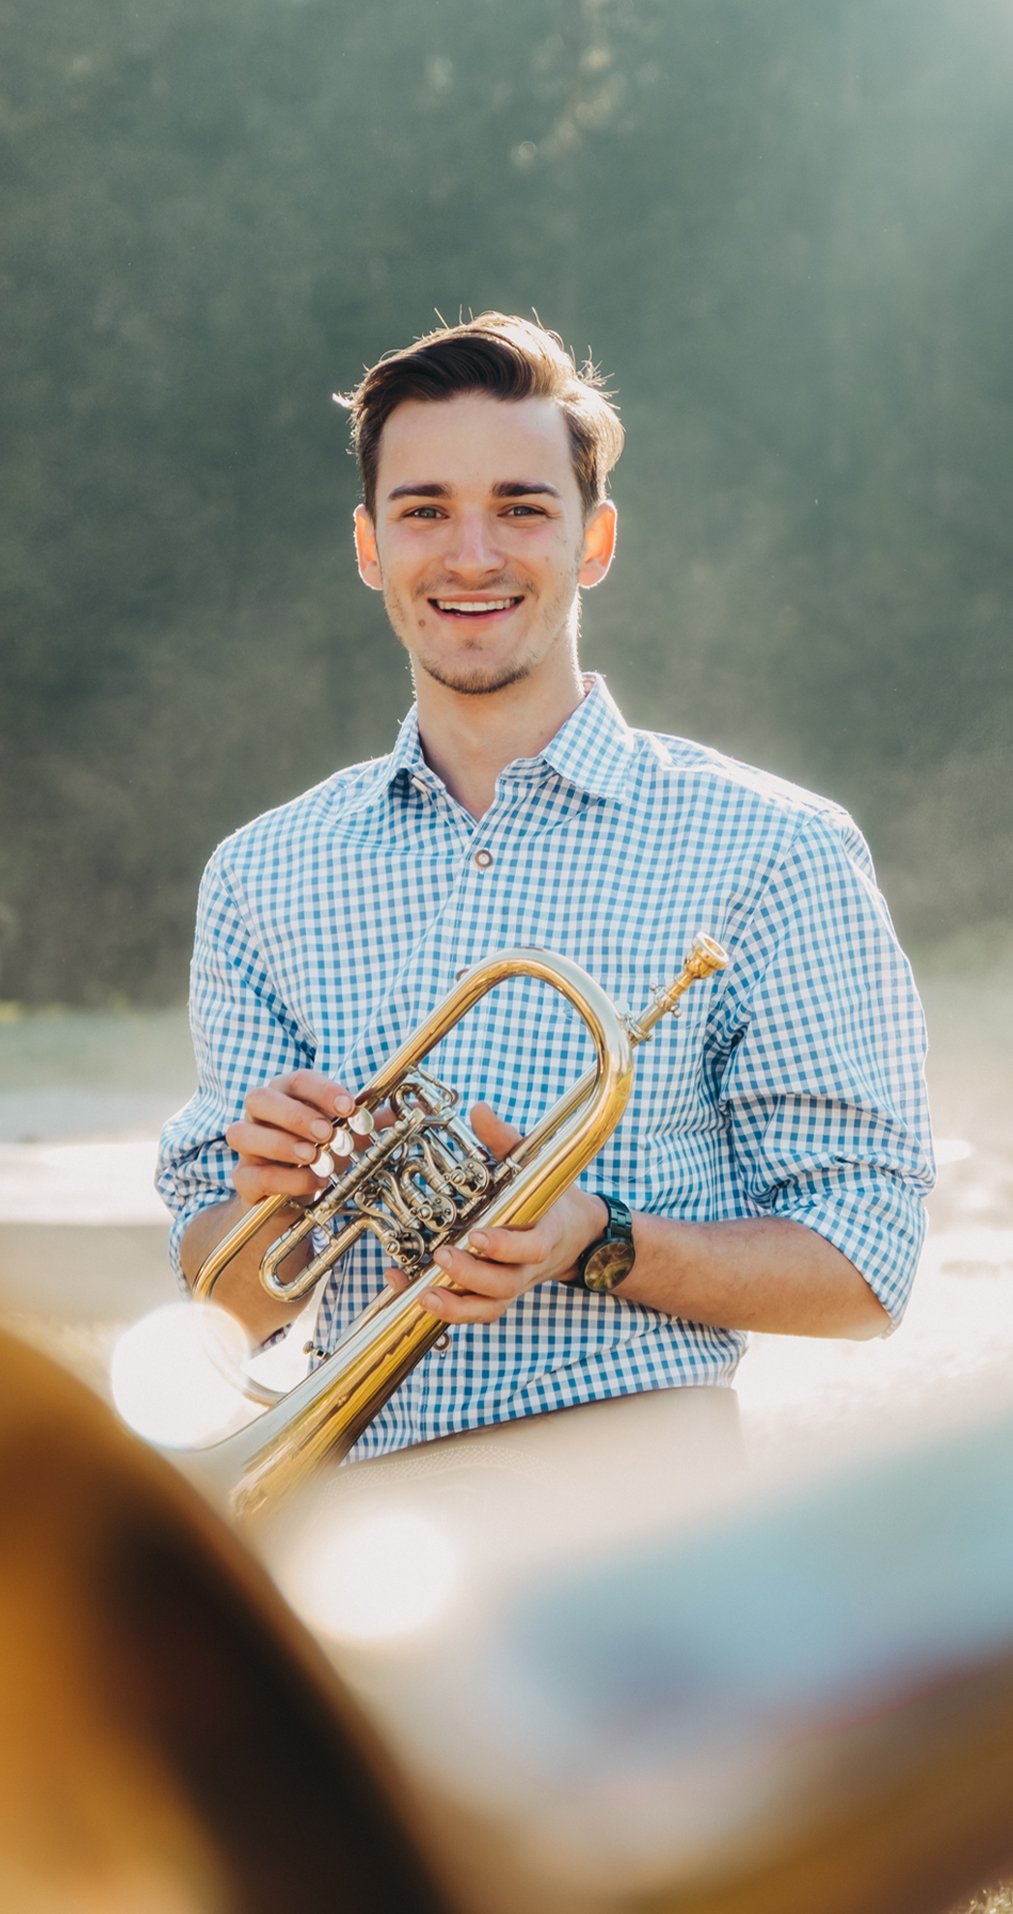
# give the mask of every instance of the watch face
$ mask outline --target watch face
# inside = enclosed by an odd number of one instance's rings
[[[599,1244],[588,1256],[583,1269],[583,1282],[588,1289],[598,1292],[607,1292],[615,1288],[628,1274],[634,1262],[634,1245],[626,1236]]]

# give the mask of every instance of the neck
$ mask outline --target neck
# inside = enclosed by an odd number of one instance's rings
[[[575,661],[573,669],[548,695],[544,686],[533,696],[530,680],[522,680],[489,694],[461,694],[418,673],[416,687],[420,738],[427,761],[451,794],[476,820],[482,817],[493,802],[497,777],[510,762],[538,755],[582,701],[586,690]]]

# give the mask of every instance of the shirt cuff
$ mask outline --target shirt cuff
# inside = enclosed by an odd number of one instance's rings
[[[193,1195],[174,1213],[168,1241],[168,1255],[171,1269],[183,1294],[191,1295],[191,1287],[183,1273],[181,1263],[181,1251],[184,1234],[192,1221],[205,1210],[219,1205],[228,1199],[233,1191],[216,1189]]]
[[[900,1324],[907,1304],[925,1235],[926,1219],[923,1202],[906,1182],[882,1172],[873,1177],[854,1172],[837,1174],[829,1173],[804,1185],[781,1185],[772,1202],[773,1213],[800,1223],[821,1235],[848,1258],[866,1281],[890,1318],[887,1336]]]

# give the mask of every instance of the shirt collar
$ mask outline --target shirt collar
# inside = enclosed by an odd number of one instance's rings
[[[562,779],[594,796],[618,799],[628,790],[635,747],[635,737],[599,674],[585,674],[586,696],[543,750],[541,757]]]
[[[426,763],[419,734],[417,708],[413,705],[401,723],[394,747],[383,766],[383,783],[388,786],[402,773],[409,777],[418,776],[431,781],[434,775]]]
[[[618,799],[628,787],[635,738],[608,690],[603,676],[585,673],[586,696],[536,758],[523,762],[544,763],[562,779],[593,796]],[[359,804],[364,807],[375,801],[400,777],[417,785],[439,786],[440,781],[426,762],[419,734],[417,710],[414,705],[404,718],[391,753],[371,764],[360,788]]]

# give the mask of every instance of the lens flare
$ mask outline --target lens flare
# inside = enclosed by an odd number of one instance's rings
[[[114,1349],[110,1372],[111,1395],[121,1417],[134,1431],[162,1447],[190,1447],[213,1441],[244,1425],[250,1418],[250,1408],[228,1376],[247,1362],[251,1346],[245,1331],[236,1319],[216,1305],[182,1301],[161,1307],[125,1331]]]
[[[414,1634],[436,1622],[452,1604],[460,1583],[460,1568],[451,1540],[442,1528],[405,1507],[373,1508],[331,1528],[310,1522],[289,1540],[284,1562],[276,1570],[288,1599],[311,1627],[338,1640],[378,1643]]]

